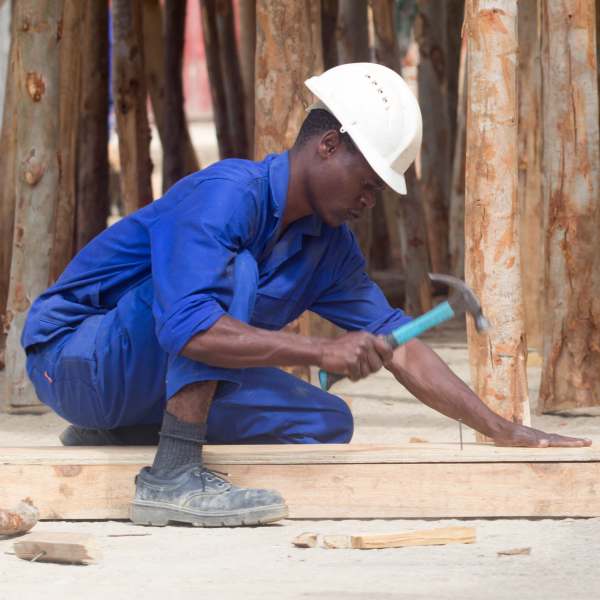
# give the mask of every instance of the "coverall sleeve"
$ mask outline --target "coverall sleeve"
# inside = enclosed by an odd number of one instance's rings
[[[310,309],[344,329],[351,331],[362,330],[377,334],[386,334],[411,320],[401,309],[391,307],[378,285],[371,280],[365,271],[365,260],[351,231],[346,228],[340,228],[339,238],[330,246],[337,249],[329,251],[336,257],[329,271],[333,275],[329,286],[312,304]]]
[[[177,198],[165,198],[161,201],[174,203],[156,221],[150,229],[152,270],[154,293],[153,309],[159,343],[168,353],[178,354],[191,337],[210,328],[228,309],[233,294],[234,260],[238,253],[250,244],[259,212],[253,192],[229,180],[215,179],[203,181]]]

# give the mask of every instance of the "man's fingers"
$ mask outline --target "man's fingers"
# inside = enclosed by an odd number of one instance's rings
[[[383,365],[382,359],[374,348],[370,348],[367,354],[367,359],[369,367],[371,373],[377,372]]]
[[[553,447],[580,447],[589,446],[593,443],[590,439],[580,438],[576,438],[565,436],[561,436],[556,434],[549,437],[549,445]]]
[[[375,348],[381,360],[384,365],[388,363],[392,360],[393,354],[393,349],[385,339],[385,338],[379,336],[375,338]]]

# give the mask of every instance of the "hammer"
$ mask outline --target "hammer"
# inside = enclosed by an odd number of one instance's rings
[[[440,274],[429,274],[429,278],[433,281],[448,285],[453,291],[448,300],[440,304],[433,309],[386,335],[385,339],[392,349],[404,344],[428,330],[440,324],[464,313],[469,313],[473,316],[477,331],[484,332],[490,328],[490,324],[483,314],[480,303],[472,290],[468,287],[464,281],[452,276]],[[326,391],[337,381],[342,380],[344,376],[333,374],[320,370],[319,374],[320,388]]]

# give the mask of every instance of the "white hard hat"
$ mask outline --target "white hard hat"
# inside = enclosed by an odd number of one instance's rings
[[[415,159],[420,148],[422,136],[422,118],[418,103],[413,93],[400,75],[385,66],[373,63],[350,63],[331,68],[320,75],[309,78],[305,84],[320,102],[310,108],[324,108],[334,115],[341,124],[341,131],[348,133],[364,157],[373,169],[392,189],[401,194],[407,194],[404,173]]]

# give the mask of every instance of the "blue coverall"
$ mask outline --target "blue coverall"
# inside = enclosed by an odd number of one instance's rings
[[[32,304],[21,341],[28,354],[27,369],[40,400],[70,422],[81,427],[108,429],[127,425],[160,423],[167,399],[188,383],[210,380],[219,381],[209,416],[207,439],[214,443],[302,443],[349,442],[353,429],[352,417],[344,401],[276,368],[225,369],[190,360],[179,354],[191,337],[211,327],[224,313],[264,329],[278,330],[309,308],[345,329],[387,333],[410,319],[400,310],[391,308],[380,289],[364,273],[364,259],[348,226],[331,228],[314,215],[297,220],[278,238],[287,195],[289,172],[288,152],[256,162],[236,159],[224,160],[177,182],[163,197],[114,224],[81,250],[58,280]]]

